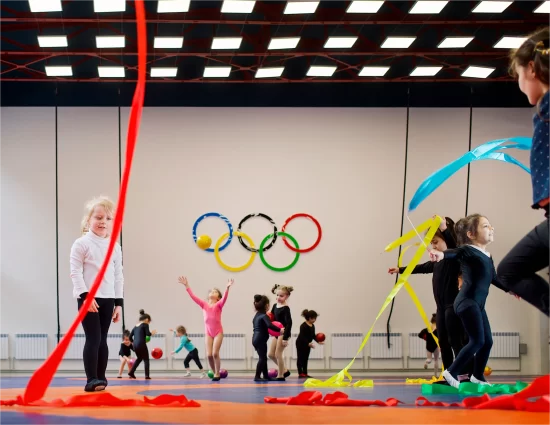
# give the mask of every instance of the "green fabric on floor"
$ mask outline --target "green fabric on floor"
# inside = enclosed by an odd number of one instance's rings
[[[423,395],[445,394],[462,395],[479,395],[488,394],[493,395],[514,394],[522,390],[529,385],[525,382],[517,381],[516,384],[494,384],[491,386],[475,384],[470,382],[465,382],[460,384],[459,389],[447,385],[433,384],[423,384],[421,387],[421,391]]]

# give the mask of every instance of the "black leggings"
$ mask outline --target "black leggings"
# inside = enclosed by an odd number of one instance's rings
[[[200,370],[203,370],[203,368],[199,358],[199,356],[197,348],[195,348],[189,352],[184,360],[184,365],[186,369],[190,367],[190,361],[193,360],[197,365]]]
[[[267,340],[260,338],[253,338],[253,345],[259,357],[256,370],[255,378],[259,379],[262,374],[265,379],[269,379],[268,371],[267,344]]]
[[[462,349],[466,344],[464,336],[465,332],[461,320],[455,312],[452,306],[443,309],[438,309],[436,314],[438,337],[444,369],[448,369],[451,365]],[[473,362],[469,362],[465,370],[459,372],[459,374],[464,373],[472,374],[473,370]]]
[[[146,343],[142,346],[134,346],[134,350],[137,358],[129,373],[130,376],[134,375],[137,368],[143,360],[144,363],[145,371],[145,377],[150,377],[150,364],[149,353]]]
[[[309,345],[300,344],[296,343],[297,355],[297,363],[298,375],[303,374],[308,375],[308,362],[311,349]]]
[[[547,220],[539,224],[514,246],[510,252],[503,258],[498,267],[497,274],[506,288],[537,308],[546,315],[549,316],[549,283],[536,273],[549,266],[549,222],[547,217]]]
[[[469,337],[468,343],[460,352],[448,370],[455,379],[467,367],[468,363],[473,360],[473,376],[479,380],[484,381],[484,371],[488,361],[493,342],[491,329],[485,309],[481,309],[477,303],[470,300],[466,300],[459,305],[456,312],[460,318]]]
[[[106,380],[106,372],[108,361],[109,352],[107,342],[108,331],[111,323],[114,309],[114,299],[95,298],[98,305],[98,313],[88,312],[81,323],[86,337],[83,352],[83,359],[85,371],[88,383],[95,379]],[[78,299],[78,308],[80,309],[84,301],[83,299]]]

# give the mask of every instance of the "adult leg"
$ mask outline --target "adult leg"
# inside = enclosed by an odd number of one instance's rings
[[[446,310],[438,309],[436,315],[436,321],[438,336],[438,340],[439,346],[441,350],[441,355],[443,363],[445,369],[449,368],[453,362],[454,358],[453,353],[451,346],[449,342],[449,335],[447,330],[446,317]]]
[[[439,367],[439,362],[440,348],[436,348],[436,349],[433,354],[434,360],[434,376],[436,376],[438,375]]]
[[[101,338],[99,347],[97,371],[98,379],[106,382],[106,371],[108,363],[109,351],[107,341],[108,333],[112,319],[114,308],[114,299],[107,299],[95,298],[99,306],[99,316],[101,331]]]
[[[221,363],[220,354],[220,350],[223,340],[223,333],[220,333],[215,336],[213,343],[213,358],[215,367],[214,372],[214,376],[219,378],[220,374]]]
[[[506,288],[516,294],[548,316],[550,315],[549,310],[549,298],[550,288],[548,282],[536,273],[549,265],[549,221],[547,219],[532,230],[512,248],[512,250],[503,258],[498,267],[497,274]]]
[[[465,335],[465,331],[461,320],[452,307],[445,309],[445,319],[446,331],[449,343],[454,353],[454,357],[456,358],[460,352],[467,343],[468,339]],[[458,371],[458,374],[466,374],[471,375],[473,372],[473,358],[466,365],[462,371]],[[444,368],[448,370],[448,367],[443,356],[443,350],[441,351]]]

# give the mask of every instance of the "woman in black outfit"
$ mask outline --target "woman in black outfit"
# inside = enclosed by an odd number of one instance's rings
[[[271,323],[266,313],[269,308],[269,299],[264,295],[254,295],[254,306],[256,310],[256,313],[253,319],[253,338],[252,343],[259,356],[254,381],[259,382],[264,382],[272,380],[268,377],[267,358],[267,342],[269,338],[268,328],[276,332],[284,332],[284,328],[280,329]]]
[[[128,375],[131,379],[136,379],[135,372],[140,363],[143,361],[145,366],[145,379],[150,379],[150,367],[149,352],[146,343],[146,338],[156,334],[156,330],[150,331],[149,324],[151,321],[151,316],[145,313],[143,309],[139,311],[140,315],[139,319],[140,323],[135,326],[131,332],[130,336],[137,358],[133,366]]]
[[[297,366],[299,378],[309,378],[308,371],[307,369],[310,352],[314,345],[312,341],[315,341],[319,344],[323,344],[323,342],[318,341],[316,337],[315,327],[314,324],[318,316],[318,315],[315,311],[306,309],[301,313],[305,320],[300,327],[299,334],[296,341],[297,357]]]
[[[437,307],[436,316],[439,342],[444,369],[448,369],[464,346],[464,329],[461,321],[453,309],[453,304],[458,293],[458,277],[460,273],[460,262],[449,259],[439,262],[428,262],[418,265],[413,269],[412,274],[433,274],[432,284],[434,297]],[[453,219],[445,217],[431,242],[432,248],[441,251],[456,248],[456,236]],[[406,267],[390,268],[388,273],[403,273]],[[473,363],[469,363],[461,373],[472,374]]]

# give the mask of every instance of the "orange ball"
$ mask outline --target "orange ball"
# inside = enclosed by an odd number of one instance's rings
[[[488,366],[486,366],[484,371],[484,375],[487,376],[491,375],[492,371],[492,369]]]

